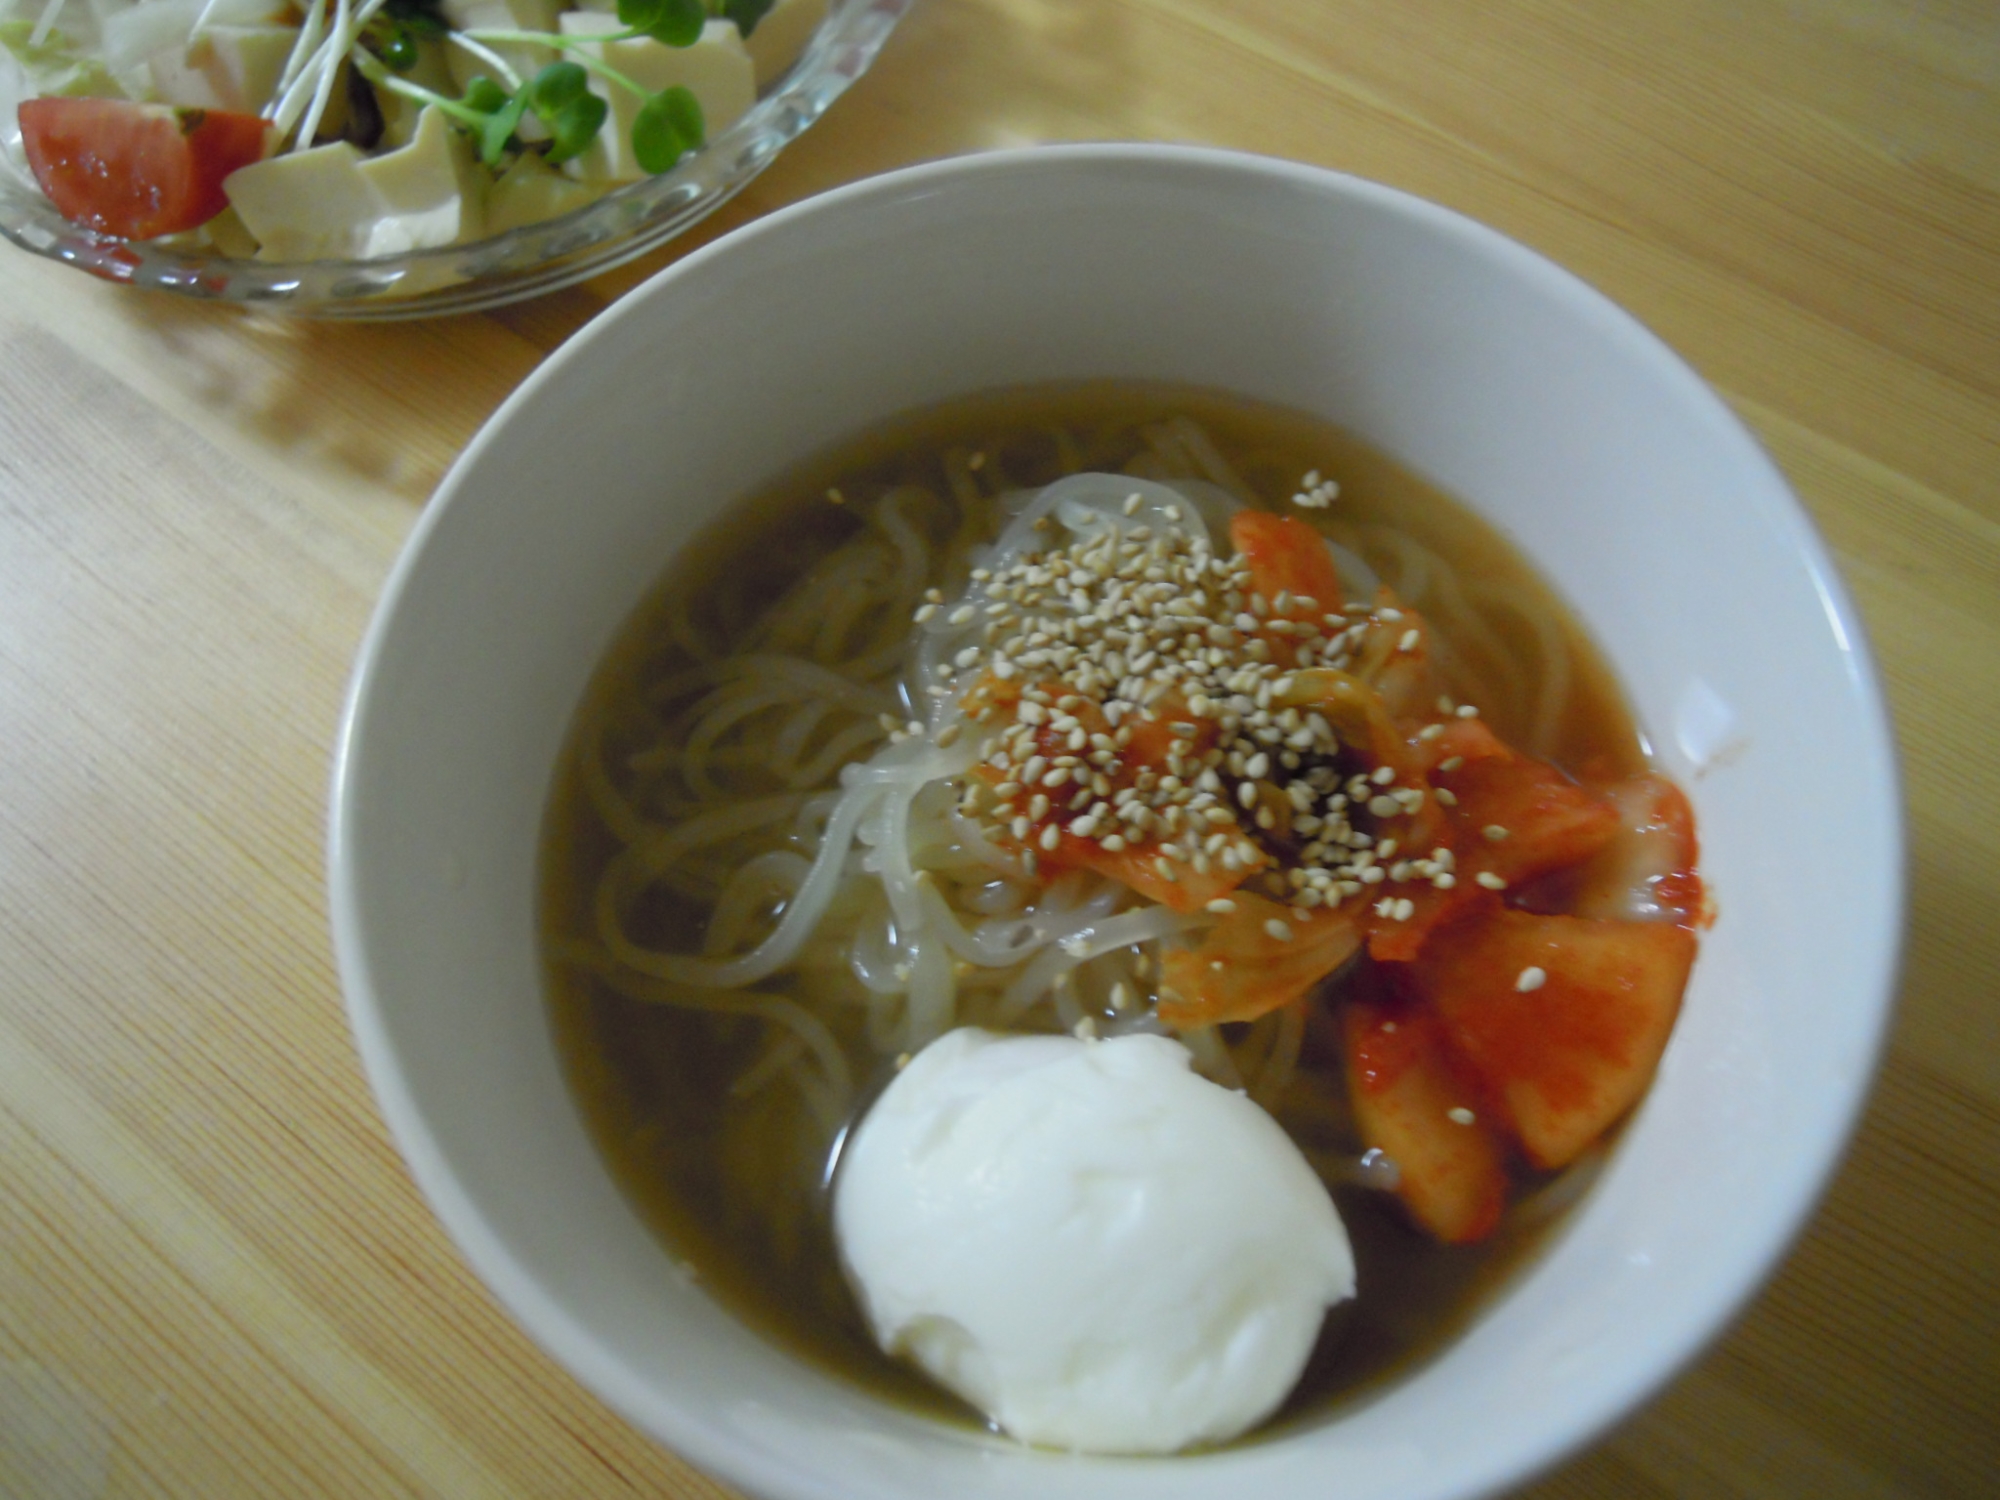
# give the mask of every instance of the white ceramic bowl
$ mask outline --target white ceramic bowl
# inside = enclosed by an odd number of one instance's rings
[[[1889,1010],[1904,908],[1899,800],[1890,733],[1857,615],[1780,474],[1716,396],[1652,335],[1581,282],[1492,231],[1397,192],[1312,168],[1186,148],[1095,145],[953,160],[854,185],[764,219],[687,258],[607,311],[546,363],[493,418],[445,480],[393,576],[360,658],[333,785],[331,883],[335,939],[357,1040],[382,1106],[420,1184],[467,1258],[533,1337],[639,1427],[759,1496],[1077,1500],[1409,1500],[1487,1494],[1556,1459],[1652,1394],[1727,1321],[1775,1264],[1826,1182],[1864,1098]],[[789,463],[899,410],[999,384],[1084,376],[1153,377],[1223,387],[1339,421],[1476,506],[1532,555],[1597,634],[1664,763],[1697,804],[1705,874],[1719,906],[1658,1080],[1605,1174],[1539,1261],[1445,1355],[1361,1408],[1277,1438],[1198,1457],[1148,1461],[1060,1458],[932,1422],[801,1366],[681,1281],[601,1165],[560,1073],[544,1011],[534,924],[536,840],[552,768],[580,690],[629,609],[692,532]]]

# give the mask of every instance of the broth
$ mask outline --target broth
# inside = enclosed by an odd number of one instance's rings
[[[1180,416],[1198,423],[1264,505],[1312,520],[1418,595],[1456,658],[1445,677],[1507,739],[1585,779],[1608,780],[1645,769],[1644,747],[1604,661],[1552,594],[1501,535],[1444,494],[1353,437],[1305,416],[1202,391],[1126,382],[997,392],[900,419],[807,463],[738,508],[687,550],[635,614],[592,683],[550,801],[544,835],[542,922],[549,952],[589,937],[597,882],[617,847],[590,783],[605,765],[644,755],[667,717],[674,683],[704,654],[735,641],[751,616],[863,528],[856,512],[891,486],[915,482],[937,491],[1039,486],[1076,469],[1147,469],[1162,460],[1143,433]],[[626,998],[583,968],[550,962],[552,1024],[591,1132],[633,1203],[679,1260],[748,1325],[835,1374],[934,1415],[975,1422],[968,1407],[876,1349],[837,1267],[825,1183],[837,1139],[791,1091],[767,1086],[746,1095],[741,1082],[767,1053],[765,1028],[749,1016],[688,1011]],[[1355,1249],[1360,1295],[1331,1314],[1318,1350],[1277,1423],[1317,1419],[1433,1355],[1522,1263],[1593,1168],[1588,1159],[1547,1183],[1528,1183],[1498,1235],[1476,1246],[1443,1246],[1410,1226],[1391,1195],[1343,1183],[1333,1189]],[[1330,1035],[1309,1033],[1298,1077],[1273,1111],[1315,1162],[1356,1151]],[[698,860],[684,890],[654,896],[635,920],[651,945],[699,952],[707,915]],[[892,1073],[857,1018],[840,1031],[865,1104]],[[1284,503],[1308,469],[1338,478],[1342,495],[1329,511],[1294,511]],[[1447,566],[1428,579],[1426,553]],[[963,578],[932,579],[949,595]],[[1454,615],[1475,622],[1455,638]]]

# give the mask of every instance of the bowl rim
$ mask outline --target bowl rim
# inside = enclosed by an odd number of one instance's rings
[[[1702,1355],[1765,1286],[1807,1226],[1848,1150],[1878,1076],[1894,1012],[1907,932],[1908,846],[1900,756],[1879,671],[1861,615],[1807,511],[1754,432],[1682,357],[1640,320],[1576,274],[1490,225],[1411,193],[1342,171],[1251,152],[1167,143],[1103,142],[1041,145],[936,159],[845,184],[776,210],[692,252],[600,311],[537,368],[492,414],[451,466],[410,533],[385,583],[356,657],[334,747],[328,820],[327,872],[332,938],[350,1026],[372,1090],[413,1177],[446,1231],[490,1292],[541,1346],[633,1425],[709,1473],[760,1495],[802,1496],[798,1474],[724,1441],[665,1402],[640,1407],[619,1391],[617,1363],[568,1317],[521,1266],[453,1174],[420,1111],[385,1029],[363,938],[353,856],[360,744],[375,711],[370,691],[428,547],[451,507],[479,503],[464,481],[495,434],[555,382],[640,301],[671,294],[674,285],[745,243],[790,232],[794,224],[955,179],[1078,167],[1159,167],[1249,175],[1359,199],[1465,240],[1512,271],[1559,293],[1583,315],[1621,328],[1638,352],[1703,415],[1741,436],[1766,478],[1775,518],[1811,577],[1859,712],[1887,781],[1883,833],[1893,857],[1885,862],[1880,925],[1856,991],[1873,999],[1852,1016],[1857,1063],[1831,1116],[1836,1124],[1813,1142],[1762,1214],[1767,1230],[1724,1279],[1705,1282],[1674,1338],[1601,1384],[1596,1401],[1548,1422],[1534,1448],[1455,1496],[1493,1495],[1526,1482],[1600,1439]]]

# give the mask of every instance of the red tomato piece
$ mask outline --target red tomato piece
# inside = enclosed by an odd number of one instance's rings
[[[1455,1052],[1481,1076],[1531,1161],[1545,1169],[1567,1165],[1630,1109],[1646,1091],[1673,1026],[1697,944],[1691,931],[1665,923],[1607,921],[1507,910],[1493,900],[1432,935],[1413,967],[1419,988],[1438,1010]]]
[[[1453,1059],[1437,1016],[1423,1005],[1384,1004],[1357,1000],[1343,1006],[1342,1021],[1350,1096],[1364,1142],[1389,1156],[1400,1170],[1399,1196],[1416,1222],[1441,1239],[1456,1244],[1482,1239],[1498,1225],[1505,1202],[1507,1183],[1500,1141],[1486,1123],[1478,1090]]]
[[[66,219],[97,232],[126,239],[145,239],[198,227],[228,206],[222,182],[232,172],[264,157],[268,125],[257,116],[108,99],[51,97],[26,100],[18,108],[24,147],[37,182]]]

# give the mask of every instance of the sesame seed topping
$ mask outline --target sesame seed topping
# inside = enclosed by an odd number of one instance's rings
[[[1473,1111],[1463,1106],[1456,1106],[1446,1110],[1447,1118],[1454,1123],[1463,1126],[1469,1126],[1475,1123],[1476,1117]]]
[[[1276,918],[1266,920],[1264,924],[1264,931],[1273,939],[1277,941],[1290,941],[1293,937],[1293,929],[1285,922]]]
[[[1547,974],[1541,967],[1529,966],[1521,971],[1515,982],[1516,992],[1526,993],[1540,989],[1546,982]]]

